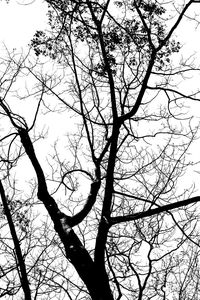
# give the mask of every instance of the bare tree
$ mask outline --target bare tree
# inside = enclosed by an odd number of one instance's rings
[[[189,148],[198,136],[198,122],[193,119],[192,106],[199,97],[198,89],[192,91],[180,82],[200,70],[192,58],[181,59],[181,45],[175,38],[176,30],[186,18],[198,23],[197,11],[199,6],[199,1],[164,2],[160,1],[48,1],[50,32],[37,31],[32,41],[32,46],[37,56],[45,56],[53,61],[55,68],[51,73],[49,61],[42,62],[43,58],[32,63],[23,58],[11,57],[2,63],[6,68],[1,77],[1,115],[10,132],[5,131],[1,155],[3,174],[8,178],[13,176],[14,169],[28,158],[35,173],[34,190],[37,186],[37,196],[51,220],[43,221],[36,247],[39,259],[32,259],[30,272],[26,272],[27,280],[35,282],[33,287],[29,287],[33,299],[57,299],[112,299],[198,299],[200,294],[198,257],[199,241],[198,203],[200,196],[196,195],[194,186],[182,184],[193,163],[188,159]],[[16,92],[16,78],[34,78],[35,85],[31,90],[27,87],[27,94]],[[56,130],[55,122],[62,121],[54,143],[41,134],[45,116],[49,116],[49,136]],[[31,117],[22,112],[15,102],[25,104],[31,99]],[[45,137],[45,161],[37,148]],[[38,211],[40,204],[35,200],[34,210]],[[15,175],[20,177],[19,166]],[[26,257],[22,264],[29,264]],[[68,130],[71,118],[72,127]],[[54,147],[48,147],[50,141]]]

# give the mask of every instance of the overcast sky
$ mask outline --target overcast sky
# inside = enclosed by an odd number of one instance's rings
[[[47,8],[46,4],[40,0],[34,0],[29,4],[25,5],[22,3],[28,3],[28,1],[19,0],[19,1],[14,0],[10,0],[10,2],[6,4],[6,0],[0,0],[0,43],[4,42],[8,49],[25,47],[29,42],[33,36],[33,35],[37,29],[44,29],[47,23],[47,15],[46,17]]]

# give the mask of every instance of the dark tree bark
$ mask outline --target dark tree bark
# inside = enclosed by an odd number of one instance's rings
[[[0,193],[3,205],[4,210],[8,223],[14,246],[14,247],[16,254],[18,263],[20,282],[21,280],[21,285],[23,290],[25,299],[30,300],[32,299],[31,294],[31,293],[26,267],[25,261],[23,257],[22,251],[20,246],[20,242],[17,235],[15,226],[12,217],[9,206],[7,202],[6,196],[5,193],[4,188],[1,181],[0,182]]]

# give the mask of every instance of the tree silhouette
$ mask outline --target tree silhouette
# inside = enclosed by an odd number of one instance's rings
[[[199,92],[182,89],[183,85],[178,82],[199,69],[190,58],[178,60],[181,44],[175,37],[176,30],[187,17],[194,22],[199,22],[195,12],[199,6],[197,1],[162,2],[154,1],[48,1],[50,31],[37,31],[30,44],[39,58],[34,64],[29,55],[25,58],[10,55],[7,61],[2,60],[3,71],[1,77],[1,115],[7,127],[2,138],[1,160],[3,177],[0,191],[5,213],[8,219],[4,183],[9,195],[17,187],[11,183],[13,176],[20,176],[20,164],[31,162],[36,179],[25,182],[32,194],[26,202],[28,207],[40,215],[39,230],[30,236],[36,226],[33,216],[23,214],[23,201],[17,218],[27,219],[25,240],[30,243],[26,251],[20,245],[20,238],[11,233],[16,254],[16,269],[20,270],[19,275],[20,281],[14,295],[20,294],[20,285],[27,299],[112,299],[198,299],[200,292],[198,258],[199,249],[198,226],[198,203],[200,196],[196,195],[193,187],[181,186],[182,177],[193,164],[188,159],[189,146],[195,141],[198,131],[198,122],[194,123],[189,107],[199,98]],[[44,137],[40,125],[47,115],[63,118],[62,125],[54,140],[53,148],[49,146],[49,140],[46,134],[45,154],[48,162],[41,161],[37,147]],[[14,88],[17,80],[33,78],[36,85],[23,96]],[[21,112],[16,103],[26,103],[28,98],[33,102],[31,118]],[[50,118],[48,126],[53,133],[57,125]],[[3,265],[1,279],[6,282],[10,281],[6,274]],[[13,221],[16,211],[7,223],[17,225],[17,220]],[[12,203],[17,202],[13,192]],[[53,72],[50,68],[51,62],[55,67]],[[68,129],[72,118],[73,128]],[[32,253],[39,253],[35,259]],[[0,296],[6,296],[6,289]],[[42,203],[46,210],[40,209]],[[9,246],[5,244],[6,252]]]

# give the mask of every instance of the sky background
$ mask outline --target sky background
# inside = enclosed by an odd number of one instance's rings
[[[34,34],[36,30],[44,29],[47,24],[47,18],[46,14],[47,10],[47,6],[44,1],[34,0],[31,2],[21,0],[17,1],[16,0],[12,0],[8,3],[4,0],[0,0],[0,44],[4,43],[8,49],[25,47],[30,41]]]

